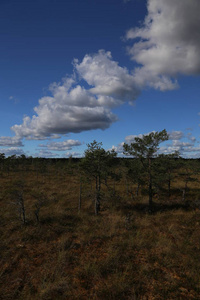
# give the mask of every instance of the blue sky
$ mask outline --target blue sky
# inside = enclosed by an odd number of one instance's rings
[[[1,103],[0,120],[0,152],[7,155],[22,154],[29,156],[55,157],[82,156],[87,144],[95,139],[103,144],[104,149],[113,148],[122,156],[123,142],[132,142],[135,136],[166,129],[171,139],[160,146],[162,153],[169,153],[179,150],[184,157],[200,157],[199,132],[200,61],[199,57],[200,49],[200,0],[128,0],[41,0],[27,1],[1,0],[0,5],[0,99]]]

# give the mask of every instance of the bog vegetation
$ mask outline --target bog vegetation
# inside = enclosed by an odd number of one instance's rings
[[[130,145],[124,145],[124,152],[131,156],[126,158],[117,158],[116,152],[103,149],[102,144],[95,141],[88,145],[84,159],[50,159],[12,156],[6,158],[2,153],[0,157],[0,299],[43,299],[135,299],[200,299],[200,190],[199,186],[200,172],[200,161],[181,158],[178,153],[167,155],[158,155],[159,143],[167,138],[166,130],[138,138]]]

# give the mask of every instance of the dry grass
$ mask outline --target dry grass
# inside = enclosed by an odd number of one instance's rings
[[[82,210],[78,213],[79,181],[75,171],[74,175],[61,169],[59,173],[55,168],[48,167],[48,172],[44,174],[29,170],[9,173],[1,175],[0,214],[1,235],[0,246],[0,299],[4,300],[13,299],[37,300],[64,299],[150,299],[200,299],[200,229],[200,210],[186,209],[180,205],[181,196],[177,201],[172,196],[173,206],[165,198],[157,200],[155,212],[148,215],[146,208],[147,196],[140,194],[136,200],[132,200],[126,193],[123,178],[116,186],[116,193],[114,197],[105,186],[101,212],[98,217],[93,214],[93,187],[86,181],[83,185],[83,197]],[[14,183],[20,176],[24,183],[24,199],[28,223],[24,226],[21,222],[16,207],[10,197],[10,191]],[[39,200],[35,196],[36,191],[45,195],[46,200],[40,211],[40,222],[37,223],[34,213],[35,202]],[[191,193],[189,197],[193,197],[191,185]],[[194,182],[194,189],[198,187]]]

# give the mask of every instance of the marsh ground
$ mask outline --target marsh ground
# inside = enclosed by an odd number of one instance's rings
[[[176,189],[177,184],[181,186],[181,181],[173,185],[174,192],[170,199],[161,195],[154,195],[155,208],[152,213],[148,214],[147,197],[144,193],[133,199],[127,192],[126,184],[123,178],[117,182],[113,194],[113,182],[108,183],[111,188],[104,187],[103,191],[101,212],[98,216],[94,216],[94,186],[86,180],[82,186],[82,209],[78,212],[79,192],[79,175],[76,169],[58,169],[53,166],[48,166],[45,170],[38,172],[31,168],[24,168],[7,172],[2,172],[0,180],[1,191],[0,200],[0,299],[4,300],[13,299],[40,299],[45,300],[56,299],[159,299],[200,299],[200,210],[182,203],[182,195],[180,189]],[[20,220],[18,206],[12,192],[23,188],[23,196],[26,215],[26,222],[25,226]],[[198,182],[193,182],[190,187],[187,197],[188,202],[198,199],[200,192],[198,188]],[[40,209],[38,222],[35,214],[36,204],[43,199]],[[23,181],[23,187],[18,183]]]

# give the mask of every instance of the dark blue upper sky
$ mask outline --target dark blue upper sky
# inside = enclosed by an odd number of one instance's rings
[[[122,62],[122,65],[131,63],[126,54],[125,44],[121,40],[127,29],[138,24],[145,12],[145,1],[137,0],[124,5],[122,0],[107,1],[103,0],[38,0],[29,0],[20,1],[12,0],[0,1],[0,35],[1,39],[0,54],[0,61],[1,65],[0,72],[1,83],[0,84],[2,96],[7,98],[11,95],[26,101],[31,101],[31,97],[37,97],[43,94],[43,89],[47,88],[50,83],[54,81],[58,81],[68,73],[71,74],[73,69],[71,62],[75,58],[82,59],[86,53],[96,53],[99,49],[112,50],[112,54],[116,60]]]

